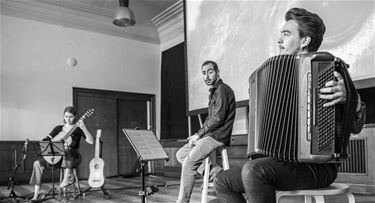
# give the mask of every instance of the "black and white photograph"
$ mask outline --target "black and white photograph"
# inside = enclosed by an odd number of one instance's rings
[[[26,202],[119,203],[347,203],[375,203],[375,93],[375,0],[0,0],[0,203]]]

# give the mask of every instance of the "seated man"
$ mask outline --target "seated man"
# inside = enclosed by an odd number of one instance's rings
[[[182,163],[182,170],[179,194],[177,202],[189,202],[195,180],[195,175],[198,173],[202,174],[204,169],[203,161],[207,157],[215,150],[220,147],[225,145],[229,145],[235,114],[235,97],[232,89],[220,79],[218,65],[213,61],[205,61],[201,67],[203,79],[207,85],[211,87],[209,99],[208,115],[203,125],[199,131],[189,138],[189,143],[184,146],[176,153],[176,157],[179,162]],[[213,171],[218,171],[217,166]]]
[[[245,197],[249,203],[267,203],[276,202],[275,190],[294,190],[327,187],[337,178],[337,168],[339,164],[333,163],[292,163],[280,160],[276,158],[263,156],[259,158],[250,160],[242,168],[232,168],[218,174],[214,183],[217,196],[221,202],[232,203],[246,202],[243,193],[246,193]],[[316,52],[321,44],[325,30],[325,26],[322,20],[319,16],[304,9],[298,8],[292,8],[286,13],[285,18],[286,22],[281,31],[280,37],[278,41],[280,54],[301,54],[311,52]],[[327,82],[325,87],[321,89],[319,97],[328,101],[324,106],[326,107],[336,105],[342,103],[348,99],[346,93],[345,85],[341,75],[335,71],[334,76],[338,79]],[[365,107],[358,94],[358,100],[356,108],[356,118],[352,126],[352,133],[359,133],[363,126],[365,117]]]

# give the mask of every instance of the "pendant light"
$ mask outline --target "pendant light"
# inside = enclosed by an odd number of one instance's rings
[[[135,16],[128,6],[129,6],[129,0],[119,0],[119,3],[120,7],[116,9],[115,14],[115,16],[113,22],[116,26],[125,27],[127,27],[135,25],[136,21],[135,20]]]

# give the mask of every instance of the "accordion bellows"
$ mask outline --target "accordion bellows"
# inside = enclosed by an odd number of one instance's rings
[[[347,65],[341,60],[326,52],[316,52],[302,55],[281,55],[273,57],[264,62],[257,70],[253,72],[249,80],[249,133],[248,150],[249,156],[260,154],[273,157],[290,162],[315,162],[319,163],[344,161],[347,156],[347,148],[354,116],[353,105],[355,110],[357,95],[353,84],[346,69]],[[338,71],[343,77],[346,85],[347,99],[346,103],[328,107],[322,107],[327,101],[319,98],[319,89],[323,88],[328,81],[335,80],[334,71]]]

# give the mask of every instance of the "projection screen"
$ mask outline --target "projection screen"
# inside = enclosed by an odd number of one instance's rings
[[[186,68],[188,87],[188,114],[198,109],[206,108],[208,101],[208,89],[205,85],[201,76],[201,64],[206,60],[213,60],[217,62],[221,72],[221,78],[234,89],[237,102],[248,100],[248,79],[253,71],[268,58],[278,54],[277,43],[281,27],[284,23],[284,15],[288,9],[295,7],[301,7],[318,14],[323,20],[327,28],[320,51],[327,51],[341,58],[352,66],[349,70],[353,79],[356,80],[375,77],[375,65],[374,61],[375,55],[375,28],[375,1],[283,1],[219,0],[185,0],[185,30],[187,57]]]

